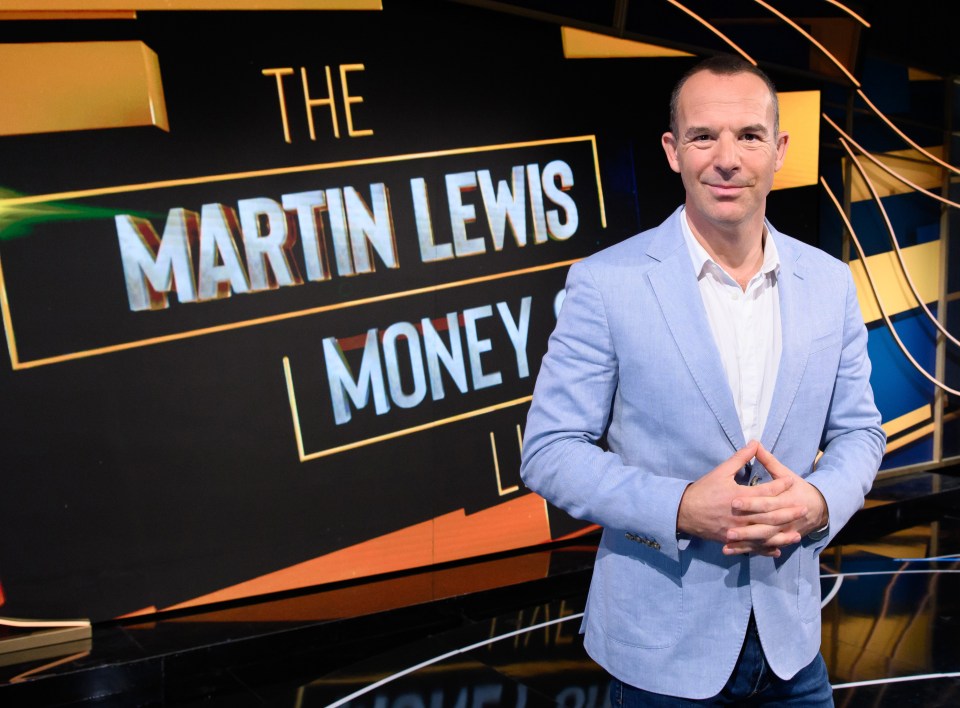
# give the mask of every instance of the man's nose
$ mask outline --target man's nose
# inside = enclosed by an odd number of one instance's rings
[[[733,136],[721,135],[718,139],[716,146],[715,161],[715,166],[720,172],[729,173],[737,171],[740,165],[739,155],[736,140]]]

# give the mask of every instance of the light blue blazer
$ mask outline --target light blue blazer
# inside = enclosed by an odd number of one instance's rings
[[[867,336],[848,265],[778,232],[768,223],[782,262],[778,281],[782,328],[782,355],[772,403],[761,441],[780,461],[815,485],[828,503],[830,526],[828,537],[786,548],[780,558],[722,555],[720,543],[676,537],[677,510],[685,487],[745,444],[734,403],[710,329],[689,254],[682,236],[679,210],[662,224],[573,265],[568,275],[565,298],[539,374],[525,431],[521,474],[527,486],[572,515],[604,527],[583,622],[586,650],[607,671],[629,684],[660,693],[699,699],[718,693],[734,669],[752,607],[766,657],[775,674],[788,679],[815,658],[820,646],[819,552],[862,505],[883,456],[885,440],[869,381]],[[764,482],[770,476],[755,462]]]

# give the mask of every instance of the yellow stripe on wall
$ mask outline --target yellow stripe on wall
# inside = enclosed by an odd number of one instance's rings
[[[896,418],[890,420],[883,423],[882,427],[888,438],[893,436],[918,424],[930,419],[932,416],[932,407],[929,405],[922,406]]]
[[[877,159],[898,174],[922,188],[936,190],[941,186],[942,168],[923,156],[915,148],[874,155]],[[859,158],[859,161],[880,197],[914,192],[913,188],[892,176],[866,158]],[[851,198],[854,202],[868,200],[873,198],[856,167],[852,169]],[[942,146],[932,146],[923,148],[940,159],[944,156]],[[844,168],[849,162],[849,158],[844,157],[843,162]]]
[[[798,91],[796,92],[778,92],[780,107],[780,130],[789,133],[789,140],[785,162],[780,171],[775,174],[773,186],[773,190],[814,185],[818,183],[819,175],[818,167],[820,122],[820,91]]]
[[[891,251],[867,257],[867,265],[879,292],[885,309],[890,316],[919,307],[902,273],[895,254]],[[939,290],[939,271],[940,241],[934,241],[902,249],[905,264],[913,282],[924,301],[928,303],[938,300]],[[858,259],[849,263],[857,289],[858,299],[865,322],[870,323],[882,317],[865,274],[863,263]]]
[[[168,121],[157,55],[140,41],[102,42],[0,44],[0,135],[15,135],[93,129],[144,126],[155,126],[168,131]]]
[[[160,11],[164,10],[179,11],[208,10],[382,10],[382,0],[3,0],[2,11],[31,11],[73,12],[82,11]],[[0,11],[0,18],[4,17]]]
[[[597,58],[642,58],[665,57],[690,57],[696,55],[655,45],[567,27],[561,28],[564,57],[570,59]]]

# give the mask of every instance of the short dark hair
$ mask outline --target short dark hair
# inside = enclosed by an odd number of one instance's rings
[[[769,89],[773,103],[774,111],[774,136],[779,135],[779,103],[775,86],[773,82],[768,75],[756,66],[736,55],[722,54],[706,58],[687,71],[679,80],[673,90],[670,100],[670,130],[676,137],[677,133],[679,97],[682,88],[689,78],[696,74],[706,71],[717,75],[726,76],[748,73],[760,78]]]

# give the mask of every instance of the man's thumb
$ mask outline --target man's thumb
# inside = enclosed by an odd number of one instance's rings
[[[749,442],[746,446],[736,451],[727,461],[725,472],[731,477],[735,476],[737,472],[750,462],[758,454],[759,443],[755,440]]]

